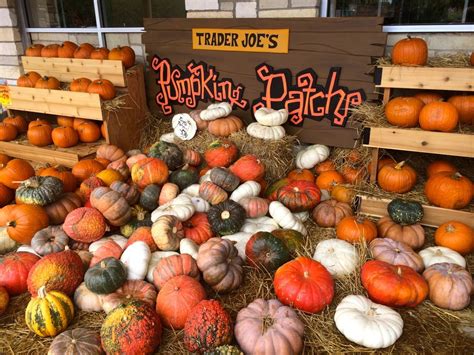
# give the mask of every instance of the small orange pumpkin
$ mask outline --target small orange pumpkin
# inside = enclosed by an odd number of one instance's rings
[[[88,88],[92,81],[90,79],[86,78],[79,78],[73,80],[70,85],[70,91],[77,92],[87,92]]]
[[[74,55],[74,58],[81,59],[89,59],[91,54],[94,49],[94,48],[91,44],[87,43],[82,43],[76,48],[73,55]]]
[[[56,79],[57,78],[44,76],[45,77],[39,78],[35,84],[35,88],[42,89],[59,90],[60,88],[60,82]]]
[[[324,189],[330,191],[332,191],[333,187],[337,185],[338,184],[343,184],[345,181],[344,177],[338,171],[332,170],[334,171],[328,170],[330,171],[324,171],[320,173],[316,180],[316,184],[320,189]]]
[[[17,86],[22,87],[28,87],[32,88],[35,87],[36,83],[41,77],[41,75],[36,72],[32,71],[30,71],[20,76],[17,80]]]
[[[76,131],[71,127],[58,127],[53,129],[52,134],[52,140],[55,145],[62,148],[66,148],[74,146],[78,143],[79,137]]]
[[[107,48],[103,47],[98,47],[100,48],[96,48],[91,52],[90,56],[90,60],[91,59],[101,60],[108,59],[109,51]]]
[[[336,226],[336,232],[337,238],[344,240],[351,243],[365,242],[368,243],[377,237],[377,228],[375,223],[365,218],[358,216],[347,216],[342,219]]]
[[[422,101],[415,97],[398,97],[393,99],[388,102],[384,109],[386,118],[389,123],[395,126],[402,127],[416,127],[418,124],[418,119],[421,111],[424,105]]]
[[[462,123],[470,125],[474,125],[474,95],[459,95],[450,97],[447,101],[452,104],[457,110],[459,115],[459,119]]]
[[[37,175],[42,176],[51,176],[55,177],[59,179],[63,182],[63,191],[66,193],[75,191],[77,187],[77,181],[75,177],[72,172],[65,168],[57,166],[52,167],[48,167],[40,171]]]
[[[220,118],[213,121],[209,122],[208,126],[208,130],[212,135],[223,137],[227,137],[233,133],[238,131],[243,128],[243,123],[239,117],[232,115],[230,115],[224,118]]]
[[[378,173],[377,180],[380,187],[384,190],[389,192],[404,193],[408,192],[412,190],[416,183],[417,178],[417,174],[415,170],[409,165],[404,161],[397,163],[391,163],[387,164],[380,169]]]
[[[133,49],[127,46],[118,46],[110,51],[108,57],[109,60],[121,60],[126,70],[127,69],[131,67],[135,64],[135,53]]]
[[[434,131],[449,132],[453,131],[457,127],[459,119],[459,115],[457,110],[455,106],[448,102],[433,102],[424,106],[421,111],[419,117],[419,122],[420,126],[423,130]]]
[[[36,120],[29,122],[28,126],[28,130],[29,129],[36,126],[45,125],[49,125],[51,126],[50,122],[44,119],[37,118]]]
[[[100,129],[102,137],[107,141],[108,140],[108,136],[107,129],[105,122],[104,121],[101,125]]]
[[[392,63],[396,65],[411,66],[419,66],[426,65],[428,56],[428,50],[427,43],[421,38],[413,38],[409,36],[408,37],[397,42],[394,46],[392,52]]]
[[[457,172],[456,173],[448,172],[440,172],[430,177],[426,182],[424,191],[428,201],[432,204],[443,208],[456,209],[461,209],[468,206],[473,196],[473,186],[471,180]]]
[[[347,183],[352,184],[356,184],[360,183],[365,180],[366,176],[367,178],[367,173],[364,167],[359,168],[353,167],[349,165],[347,165],[343,167],[341,172],[344,179]]]
[[[115,88],[113,84],[109,80],[105,79],[101,79],[97,80],[94,80],[89,86],[87,92],[99,94],[100,98],[104,100],[110,100],[114,98],[116,94]]]
[[[24,133],[28,130],[28,125],[26,121],[22,116],[16,115],[17,116],[6,117],[3,121],[3,123],[11,124],[11,125],[15,126],[19,134],[20,133]]]
[[[91,159],[84,159],[86,160],[81,160],[74,165],[72,169],[73,174],[80,183],[90,177],[95,175],[106,168],[102,164],[95,160]]]
[[[34,57],[41,57],[41,52],[44,47],[44,45],[40,44],[33,44],[27,48],[25,52],[25,56]]]
[[[342,185],[335,185],[332,190],[331,193],[331,198],[339,202],[347,203],[351,203],[353,199],[355,194],[354,191],[347,187]]]
[[[70,127],[74,128],[74,122],[75,118],[74,117],[58,116],[57,117],[57,125],[63,127]]]
[[[465,224],[460,222],[454,221],[449,221],[439,226],[434,235],[436,245],[446,247],[453,250],[458,252],[464,255],[468,254],[474,250],[474,232],[472,228]]]
[[[333,161],[329,159],[326,159],[326,160],[322,162],[317,164],[313,169],[316,175],[323,173],[321,172],[330,171],[335,171],[336,169],[336,168]]]
[[[19,187],[20,183],[19,182],[27,179],[30,177],[35,175],[35,172],[33,168],[27,161],[20,159],[13,159],[4,164],[0,164],[0,183],[1,183],[11,189],[15,189]]]
[[[440,172],[448,172],[455,173],[458,171],[457,167],[450,162],[443,160],[438,160],[431,162],[428,166],[426,171],[427,175],[428,179],[429,178]]]
[[[99,127],[95,123],[91,122],[84,122],[78,126],[77,131],[79,138],[80,142],[90,143],[95,142],[100,139],[100,135],[101,136]]]
[[[13,125],[8,123],[0,122],[0,141],[10,141],[14,140],[17,136],[18,132],[17,128]]]
[[[52,138],[52,127],[49,125],[37,125],[28,129],[27,134],[27,138],[30,144],[41,147],[49,145],[53,143]]]
[[[78,47],[75,43],[68,41],[64,41],[58,48],[58,57],[61,58],[72,58],[74,57],[74,53],[77,47]]]
[[[46,57],[50,58],[54,57],[58,57],[58,53],[59,45],[57,44],[49,44],[51,45],[44,46],[41,50],[41,57]]]

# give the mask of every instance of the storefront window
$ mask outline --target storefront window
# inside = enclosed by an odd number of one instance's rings
[[[84,0],[80,1],[74,0],[26,0],[25,3],[30,27],[45,28],[74,28],[95,27],[96,23],[93,0]]]

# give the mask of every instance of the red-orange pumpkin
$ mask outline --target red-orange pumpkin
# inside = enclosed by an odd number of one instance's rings
[[[321,192],[317,185],[312,182],[300,180],[294,180],[279,189],[277,193],[277,199],[292,211],[297,212],[307,211],[312,209],[320,202],[321,196]]]
[[[78,59],[89,59],[91,54],[94,49],[94,48],[91,44],[87,43],[81,43],[75,50],[73,56]]]
[[[41,77],[41,75],[36,72],[32,71],[30,71],[20,76],[17,80],[17,86],[22,87],[28,87],[32,88],[35,87],[36,83]]]
[[[457,127],[459,119],[459,115],[457,110],[455,106],[448,102],[433,102],[424,106],[421,111],[419,117],[419,122],[420,126],[423,130],[434,131],[449,132],[453,131]]]
[[[456,95],[458,96],[453,96],[448,99],[448,102],[452,104],[456,108],[458,112],[460,122],[465,124],[472,125],[474,124],[474,95]]]
[[[3,141],[8,142],[14,140],[17,136],[18,132],[17,128],[13,125],[8,123],[0,122],[0,141]]]
[[[103,165],[97,161],[92,159],[85,159],[81,160],[74,165],[72,169],[72,173],[76,178],[80,182],[81,182],[105,169]]]
[[[42,207],[35,205],[28,205],[15,205],[15,207],[8,211],[7,215],[2,217],[0,221],[0,225],[7,226],[7,232],[9,237],[21,244],[30,244],[32,238],[36,232],[48,226],[49,224],[49,219],[47,214]]]
[[[306,169],[294,169],[288,173],[288,178],[292,180],[302,180],[312,182],[314,182],[315,178],[313,174],[310,170]]]
[[[135,53],[133,49],[127,46],[119,46],[115,48],[114,48],[109,52],[108,57],[109,60],[121,60],[126,70],[127,69],[131,67],[135,64]]]
[[[2,207],[8,204],[14,199],[15,195],[15,194],[14,190],[11,189],[0,183],[0,207]]]
[[[95,176],[91,176],[83,181],[80,185],[78,194],[79,194],[84,202],[88,201],[90,196],[90,195],[95,188],[99,187],[106,186],[104,182],[100,179]]]
[[[115,259],[119,260],[123,252],[123,250],[118,243],[111,239],[109,239],[102,244],[94,253],[92,260],[91,258],[90,267],[95,265],[104,259],[111,257],[115,258]]]
[[[338,171],[332,170],[328,170],[320,173],[316,180],[316,184],[320,189],[324,189],[330,191],[337,185],[339,184],[343,184],[345,181],[344,177]]]
[[[41,55],[41,51],[44,47],[44,45],[40,44],[33,44],[27,48],[25,52],[25,56],[38,57],[42,56]]]
[[[99,80],[94,80],[88,87],[87,92],[99,94],[100,98],[103,100],[110,100],[114,98],[116,94],[115,88],[113,84],[109,80],[105,79],[97,79]]]
[[[139,188],[144,188],[148,185],[153,184],[163,184],[168,178],[169,173],[167,165],[165,164],[163,160],[155,158],[147,158],[139,161],[132,167],[131,172],[132,179],[134,183],[138,185]]]
[[[35,88],[42,89],[59,90],[60,88],[60,84],[59,80],[53,77],[49,77],[45,76],[36,81],[35,86]]]
[[[426,42],[421,38],[411,38],[410,36],[397,42],[394,46],[392,52],[392,63],[401,65],[406,66],[421,66],[427,64],[428,52],[428,48]]]
[[[5,287],[11,296],[15,296],[23,293],[27,291],[27,280],[29,272],[35,263],[41,259],[38,256],[34,254],[26,252],[19,252],[8,254],[0,258],[0,286]]]
[[[473,197],[473,185],[470,179],[457,172],[456,173],[446,172],[441,172],[429,178],[426,182],[424,192],[429,202],[440,207],[454,209],[462,209],[468,205]]]
[[[41,56],[44,57],[58,57],[58,51],[59,45],[57,44],[49,44],[51,45],[44,46],[41,50]]]
[[[450,162],[449,161],[441,160],[437,160],[432,162],[428,165],[426,172],[428,178],[429,178],[440,172],[449,172],[454,174],[458,171],[457,167]]]
[[[151,227],[144,226],[140,227],[139,227],[132,233],[127,242],[124,249],[125,249],[132,244],[137,241],[141,241],[146,243],[149,247],[151,252],[158,250],[156,243],[155,243],[151,233]]]
[[[265,167],[263,163],[254,155],[245,155],[240,158],[230,167],[230,171],[235,175],[242,181],[248,181],[252,180],[254,181],[259,180],[263,178],[265,173]]]
[[[389,192],[404,193],[408,192],[412,190],[416,183],[417,178],[417,174],[415,170],[409,165],[404,161],[398,163],[389,163],[385,165],[379,170],[377,178],[378,183],[380,187],[384,190]]]
[[[159,290],[171,279],[176,276],[185,275],[193,278],[199,280],[200,276],[200,272],[196,262],[191,255],[187,254],[182,254],[178,255],[172,255],[161,259],[155,267],[153,274],[153,282],[156,288]]]
[[[224,139],[218,139],[220,140],[213,141],[208,147],[204,154],[204,158],[209,168],[218,167],[227,167],[231,165],[237,158],[239,152],[237,147],[232,141]]]
[[[69,41],[64,41],[58,48],[58,57],[61,58],[73,58],[74,56],[74,52],[78,46],[74,43]]]
[[[3,123],[11,124],[11,125],[15,126],[19,134],[20,133],[24,133],[28,130],[28,125],[26,121],[22,116],[18,115],[15,116],[7,117],[3,120]]]
[[[80,124],[78,128],[77,129],[78,136],[80,141],[83,142],[87,143],[91,143],[95,142],[99,140],[101,136],[100,129],[97,124],[96,124],[92,122],[85,122],[81,124]]]
[[[183,223],[185,237],[192,240],[199,245],[205,242],[214,236],[213,232],[206,213],[196,212],[191,218]]]
[[[71,211],[66,217],[63,225],[63,229],[68,236],[76,241],[90,243],[100,239],[105,234],[106,228],[105,220],[101,213],[94,208],[83,207]]]
[[[464,255],[468,254],[474,250],[474,232],[472,228],[465,224],[461,222],[453,221],[449,221],[439,226],[435,233],[435,244],[441,246],[446,247],[458,252]]]

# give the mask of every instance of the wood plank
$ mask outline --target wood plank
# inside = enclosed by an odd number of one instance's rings
[[[467,224],[472,228],[474,228],[474,213],[466,211],[446,209],[438,207],[426,205],[423,205],[424,217],[420,224],[432,227],[437,227],[446,222],[454,220]],[[387,205],[392,200],[386,199],[378,199],[362,195],[358,195],[356,204],[358,207],[358,212],[367,215],[377,217],[382,217],[387,215]]]
[[[70,82],[75,79],[83,77],[87,77],[91,80],[102,79],[110,80],[115,86],[121,87],[125,87],[125,70],[121,61],[115,60],[73,59],[75,58],[55,58],[29,57],[23,56],[22,61],[25,72],[31,71],[35,71],[44,76],[53,76],[63,82]]]
[[[422,89],[427,90],[439,90],[462,91],[474,92],[474,71],[470,68],[442,68],[420,67],[385,66],[381,67],[382,73],[380,84],[376,85],[377,87],[388,88]]]
[[[450,133],[434,132],[410,129],[380,128],[382,127],[367,127],[369,137],[364,142],[364,146],[376,148],[380,148],[424,153],[474,158],[474,135],[468,134]]]

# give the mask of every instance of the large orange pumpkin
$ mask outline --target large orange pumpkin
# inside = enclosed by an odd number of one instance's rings
[[[454,209],[461,209],[468,206],[473,196],[473,186],[471,180],[457,172],[456,173],[448,172],[441,172],[429,178],[426,183],[424,191],[429,202],[440,207]]]
[[[74,57],[74,53],[77,47],[78,47],[75,43],[68,41],[64,41],[58,48],[58,57],[61,58],[72,58]]]
[[[35,88],[42,89],[59,90],[60,88],[60,83],[57,78],[44,76],[45,77],[39,78],[35,84]]]
[[[36,57],[41,57],[41,51],[44,47],[44,45],[40,44],[33,44],[27,48],[25,52],[25,56]]]
[[[415,170],[409,165],[403,161],[399,163],[391,163],[384,166],[379,170],[377,178],[378,183],[381,188],[386,191],[391,192],[401,193],[405,193],[412,190],[416,183],[417,178],[417,174]]]
[[[452,104],[457,110],[459,115],[459,119],[462,123],[470,125],[474,125],[474,95],[459,95],[450,97],[447,101]]]
[[[449,221],[439,226],[435,233],[435,244],[441,246],[446,247],[456,251],[464,255],[468,254],[474,250],[474,232],[472,228],[465,224],[460,222],[454,221]]]
[[[7,117],[3,120],[3,123],[7,123],[12,125],[16,127],[18,133],[24,133],[28,130],[28,125],[26,121],[22,116],[18,115],[15,116]]]
[[[77,180],[81,182],[90,177],[95,175],[106,168],[103,165],[97,161],[92,159],[85,159],[78,162],[73,166],[72,171],[73,175],[75,176]]]
[[[73,56],[78,59],[89,59],[91,54],[94,49],[94,48],[91,44],[87,43],[81,43],[75,50]]]
[[[144,188],[151,184],[162,184],[167,181],[169,173],[168,168],[166,164],[163,160],[155,158],[147,158],[141,160],[134,164],[131,170],[131,174],[133,182],[140,188]]]
[[[3,141],[8,142],[14,140],[17,136],[18,132],[17,128],[13,125],[8,123],[0,122],[0,141]]]
[[[49,125],[38,125],[28,129],[27,134],[28,141],[33,145],[42,147],[49,145],[53,143],[52,136],[52,127]]]
[[[6,223],[1,224],[7,226],[7,232],[10,238],[22,244],[29,244],[35,233],[49,225],[49,219],[47,214],[42,207],[34,205],[17,205],[8,212]]]
[[[32,71],[30,71],[20,76],[17,80],[17,86],[22,87],[28,87],[32,88],[35,87],[36,83],[41,77],[41,75],[36,72]]]
[[[227,137],[233,133],[238,131],[243,128],[244,125],[242,121],[238,116],[230,115],[224,118],[220,118],[213,121],[209,122],[208,127],[208,131],[212,134],[216,136],[223,137]]]
[[[51,45],[44,46],[41,50],[41,56],[44,57],[58,57],[58,53],[59,45],[57,44],[49,44]]]
[[[92,122],[85,122],[81,124],[80,124],[77,129],[78,136],[80,141],[86,143],[91,143],[95,142],[100,139],[101,135],[98,125]]]
[[[35,172],[33,168],[27,161],[20,159],[13,159],[4,164],[0,164],[0,182],[9,188],[14,189],[18,188],[20,182],[29,178],[35,175]]]
[[[411,38],[409,35],[408,37],[397,42],[394,46],[392,52],[392,63],[397,65],[410,66],[418,66],[427,64],[428,52],[428,48],[426,42],[421,38]]]
[[[77,144],[79,140],[78,133],[71,127],[58,127],[53,130],[51,134],[53,143],[57,146],[62,148],[66,148],[71,147]]]
[[[103,47],[98,47],[100,48],[96,48],[91,52],[90,56],[90,60],[91,59],[101,60],[108,59],[109,51],[107,48]]]
[[[420,126],[423,130],[434,131],[449,132],[453,131],[457,127],[459,119],[459,115],[457,110],[455,106],[448,102],[433,102],[424,106],[420,112],[419,121]]]
[[[438,101],[442,101],[444,96],[439,93],[434,91],[423,91],[414,95],[414,97],[422,101],[425,105],[432,102]]]
[[[327,170],[329,171],[324,171],[320,173],[316,180],[316,184],[320,189],[324,189],[330,191],[332,191],[333,187],[337,185],[338,184],[343,184],[345,181],[344,177],[338,171],[332,170]]]
[[[71,83],[69,89],[74,92],[88,92],[88,88],[92,81],[90,79],[86,78],[77,78],[79,79],[74,79]]]
[[[389,101],[385,107],[385,115],[389,123],[395,126],[402,127],[416,127],[418,124],[418,118],[424,104],[421,100],[415,97],[398,97]]]
[[[342,219],[336,226],[336,232],[337,238],[347,241],[351,243],[366,242],[367,244],[377,237],[377,228],[374,222],[362,217],[358,216],[347,216]]]
[[[59,179],[63,182],[63,192],[67,193],[68,192],[74,192],[77,187],[77,181],[74,175],[70,171],[64,168],[58,166],[53,167],[48,167],[42,170],[37,174],[40,176],[51,176],[55,177]]]
[[[115,48],[114,48],[109,52],[108,57],[109,60],[121,60],[126,70],[127,69],[131,67],[135,64],[135,53],[133,49],[127,46],[119,46]]]
[[[458,171],[457,167],[450,162],[443,160],[437,160],[432,162],[428,165],[428,166],[426,170],[427,177],[429,178],[440,172],[449,172],[454,173]]]
[[[115,88],[113,84],[109,80],[105,79],[101,79],[97,80],[94,80],[89,86],[86,92],[99,94],[100,98],[104,100],[110,100],[114,98],[116,94]]]

